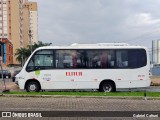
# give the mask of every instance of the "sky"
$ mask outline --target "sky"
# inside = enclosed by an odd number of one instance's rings
[[[151,48],[152,40],[156,40],[160,39],[160,14],[159,10],[160,6],[160,0],[36,0],[38,4],[38,17],[39,41],[50,43],[53,45],[69,45],[73,43],[105,43],[122,42],[127,43],[133,45],[139,45],[146,46]],[[30,1],[36,1],[32,0]]]

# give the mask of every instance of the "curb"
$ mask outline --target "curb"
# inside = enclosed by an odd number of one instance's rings
[[[25,95],[13,94],[15,95],[11,94],[0,94],[0,97],[26,97],[41,98],[93,98],[108,99],[121,99],[132,100],[130,99],[135,100],[160,100],[160,97],[149,97],[135,96],[72,96],[58,95]]]
[[[151,83],[150,87],[151,86],[160,86],[160,83]]]

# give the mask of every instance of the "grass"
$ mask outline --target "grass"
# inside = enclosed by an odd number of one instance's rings
[[[9,94],[24,95],[56,95],[71,96],[122,96],[120,97],[127,96],[135,96],[142,97],[144,96],[144,92],[113,92],[109,93],[99,92],[9,92],[4,94]],[[146,92],[146,96],[149,97],[160,97],[160,93],[158,92]]]

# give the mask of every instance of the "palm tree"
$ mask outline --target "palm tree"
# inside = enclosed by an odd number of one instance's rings
[[[28,51],[27,53],[28,50],[25,48],[19,48],[18,50],[17,48],[15,55],[17,56],[16,59],[21,65],[23,65],[25,60],[28,58],[28,53],[27,55]]]
[[[30,55],[31,53],[31,45],[28,45],[27,48],[21,48],[17,49],[15,55],[17,56],[16,59],[20,64],[21,62],[22,67],[24,63]],[[50,43],[44,43],[40,41],[37,42],[39,43],[35,43],[32,45],[32,49],[33,51],[39,47],[44,46],[49,46],[52,44]]]
[[[39,47],[45,46],[49,46],[53,43],[43,43],[42,41],[38,41],[38,43],[34,43],[32,46],[32,49],[33,51]],[[28,45],[27,47],[30,52],[31,52],[31,45]]]

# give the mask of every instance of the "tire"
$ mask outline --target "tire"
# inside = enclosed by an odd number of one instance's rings
[[[12,82],[15,82],[15,77],[12,77]]]
[[[103,82],[100,86],[99,91],[102,92],[115,92],[116,91],[115,86],[112,82]]]
[[[40,90],[40,86],[38,82],[32,81],[33,82],[28,82],[26,85],[26,91],[29,92],[39,92]]]

